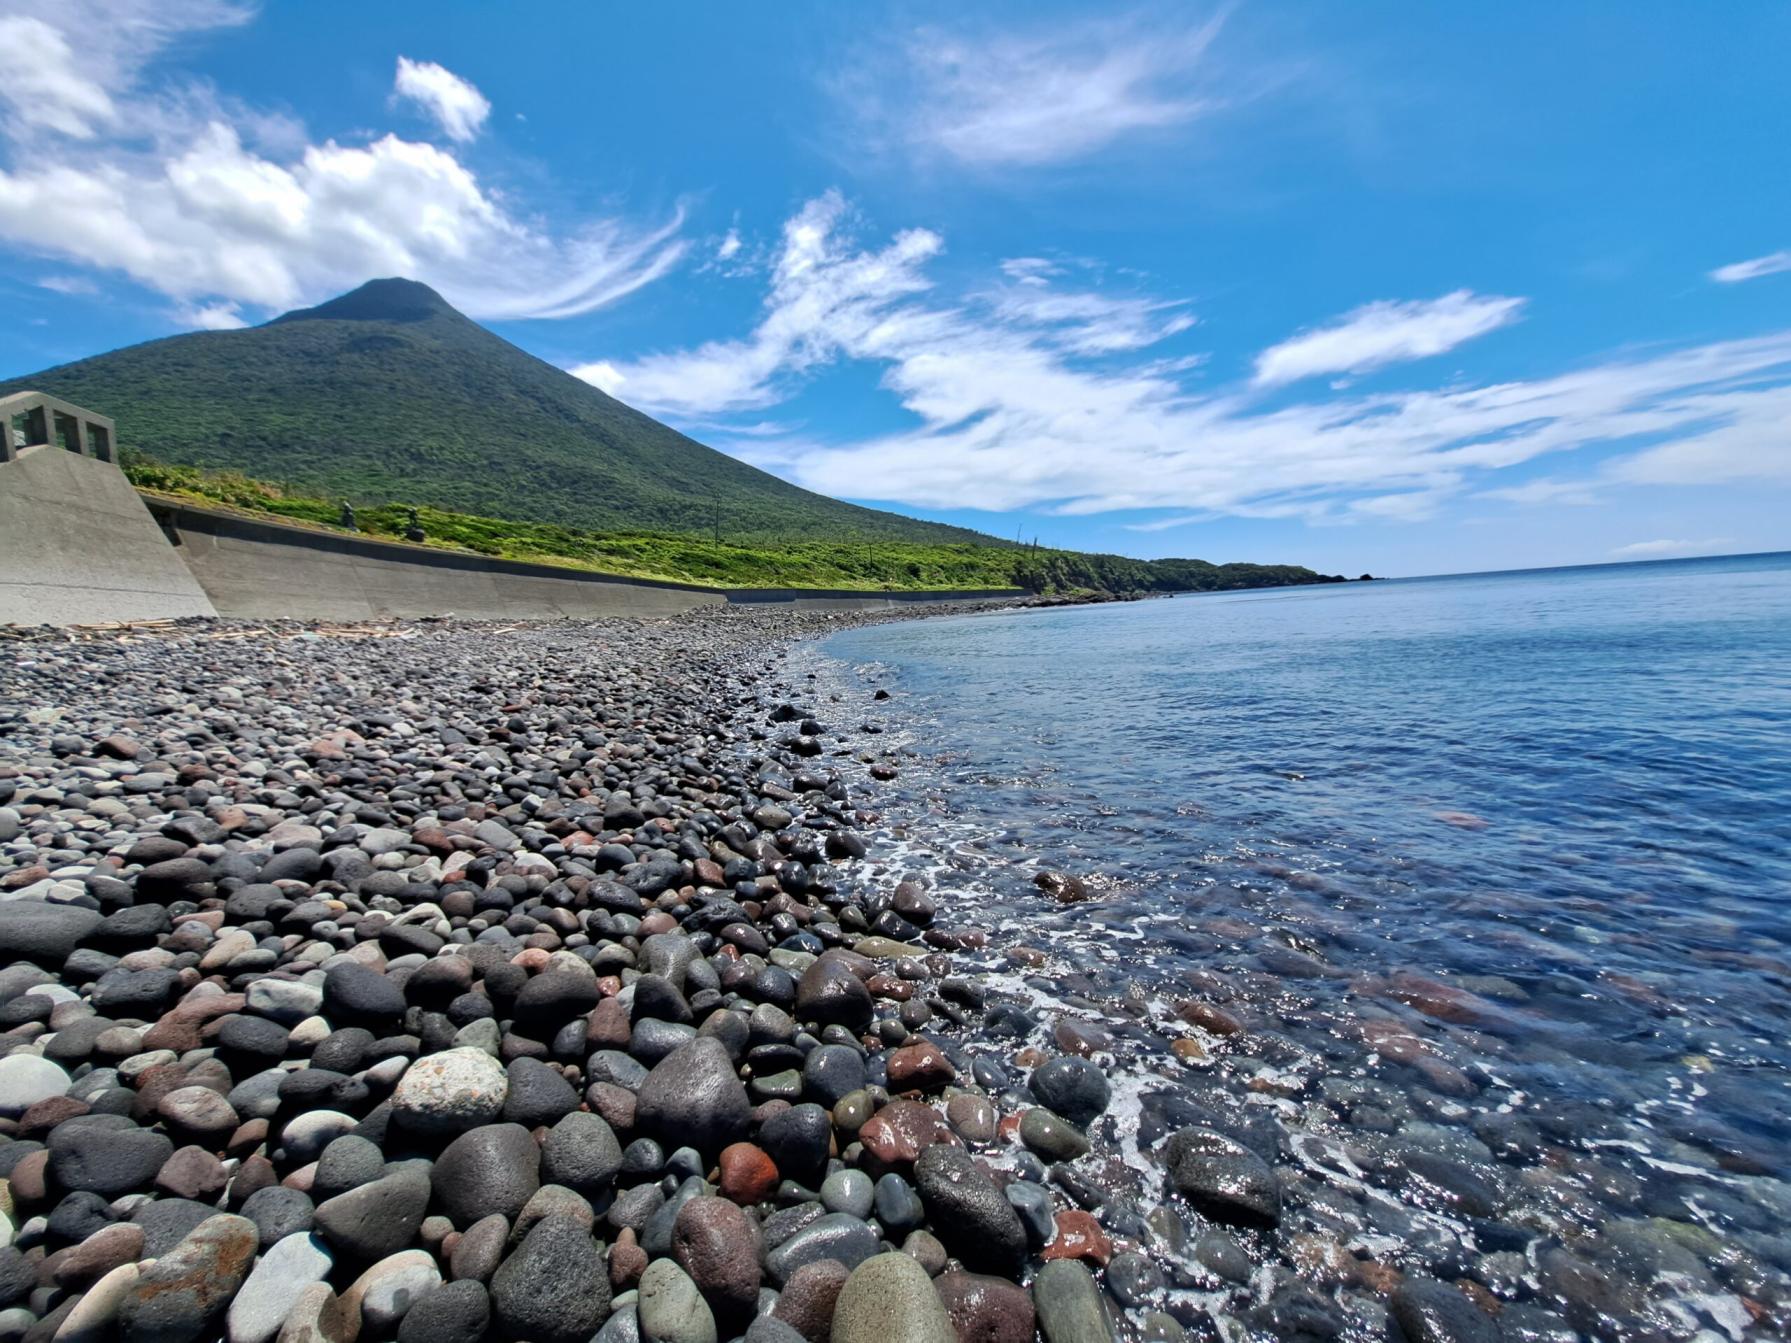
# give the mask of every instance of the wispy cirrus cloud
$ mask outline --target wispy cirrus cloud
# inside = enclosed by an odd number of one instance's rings
[[[1489,489],[1481,492],[1482,497],[1523,505],[1553,504],[1574,505],[1590,505],[1597,502],[1599,487],[1607,482],[1588,479],[1563,479],[1544,477],[1531,480],[1518,485]]]
[[[1709,273],[1711,279],[1717,282],[1728,284],[1743,282],[1775,274],[1791,272],[1791,248],[1747,260],[1718,267]]]
[[[1305,331],[1263,352],[1256,360],[1255,383],[1260,386],[1275,386],[1323,373],[1362,374],[1394,363],[1432,357],[1517,320],[1526,300],[1494,295],[1479,295],[1463,289],[1432,300],[1374,302],[1355,309],[1332,324]]]
[[[1655,559],[1707,554],[1719,554],[1736,543],[1733,538],[1719,537],[1700,540],[1660,539],[1632,543],[1614,548],[1609,552],[1614,559]]]
[[[684,255],[681,209],[655,224],[598,216],[551,228],[492,190],[451,150],[385,133],[358,144],[314,139],[288,117],[224,100],[203,83],[148,79],[149,69],[173,42],[252,20],[253,7],[214,0],[18,0],[2,20],[56,79],[46,100],[28,100],[3,76],[20,57],[0,39],[0,123],[13,167],[0,170],[0,241],[40,256],[123,276],[170,299],[182,320],[207,326],[313,302],[379,275],[405,275],[431,284],[475,317],[560,317],[590,311],[663,277]],[[449,71],[412,64],[413,96],[424,97],[452,139],[473,131],[483,117]]]
[[[476,138],[490,115],[491,104],[474,84],[436,63],[411,60],[401,54],[398,58],[394,86],[394,96],[416,103],[427,113],[450,139],[464,143]]]
[[[1093,293],[1098,302],[1015,306],[1018,291],[1038,301],[1063,293],[1073,266],[1005,266],[996,284],[943,294],[927,273],[945,242],[930,230],[910,230],[877,247],[857,243],[846,203],[833,193],[808,205],[788,223],[761,319],[745,336],[602,366],[609,386],[636,405],[708,423],[789,400],[823,367],[851,361],[877,370],[880,384],[912,419],[906,429],[855,440],[758,436],[735,451],[821,493],[928,508],[1045,509],[1072,515],[1164,509],[1165,517],[1127,523],[1156,530],[1215,515],[1400,520],[1429,516],[1458,494],[1504,490],[1513,502],[1545,502],[1549,488],[1501,483],[1501,472],[1545,457],[1592,452],[1597,482],[1629,485],[1710,480],[1784,480],[1791,472],[1783,436],[1791,418],[1791,332],[1619,358],[1529,381],[1367,393],[1323,391],[1270,403],[1252,377],[1213,387],[1184,378],[1193,356],[1165,357],[1147,345],[1168,339],[1190,313],[1161,299]],[[1519,300],[1465,296],[1443,309],[1467,317],[1442,336],[1402,336],[1315,361],[1350,367],[1431,348],[1510,319]],[[1096,316],[1140,333],[1137,342],[1078,339]],[[1347,328],[1361,310],[1319,330]],[[1425,305],[1387,305],[1421,317]]]
[[[1216,110],[1223,101],[1207,71],[1208,52],[1222,24],[1222,14],[1199,24],[1168,27],[1133,17],[1107,16],[1072,25],[1058,23],[1018,32],[953,32],[927,27],[894,44],[888,57],[867,59],[856,82],[838,82],[834,88],[871,139],[974,168],[1030,167],[1085,158],[1128,136],[1177,128]]]

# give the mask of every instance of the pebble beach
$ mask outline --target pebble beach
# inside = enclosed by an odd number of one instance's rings
[[[1442,1157],[1416,1157],[1433,1195],[1471,1209],[1480,1241],[1392,1264],[1320,1234],[1351,1173],[1347,1151],[1313,1148],[1269,1105],[1195,1092],[1139,1107],[1112,1044],[1152,1008],[1112,996],[1105,1030],[1039,999],[1046,952],[996,939],[945,879],[877,859],[914,745],[887,728],[886,692],[805,671],[804,642],[872,616],[707,612],[665,621],[235,625],[6,636],[0,744],[0,1340],[500,1340],[676,1343],[999,1343],[1394,1336],[1419,1341],[1625,1337],[1635,1312],[1601,1297],[1597,1268],[1501,1223],[1497,1183]],[[1193,1064],[1249,1038],[1249,1013],[1197,992],[1178,1003],[1178,1058]],[[1520,1259],[1532,1247],[1549,1286],[1501,1301],[1473,1275],[1481,1255]],[[1062,909],[1090,897],[1075,873],[1040,872],[1040,899]],[[1778,1307],[1780,1275],[1737,1264],[1750,1280],[1761,1323]],[[1363,1113],[1398,1099],[1363,1089]]]
[[[0,1337],[28,1339],[431,1340],[806,1340],[1108,1338],[1120,1327],[1174,1335],[1174,1321],[1142,1312],[1130,1324],[1096,1275],[1115,1271],[1116,1243],[1050,1176],[1077,1164],[1110,1094],[1100,1068],[1073,1054],[1016,1066],[1009,1051],[967,1048],[989,1000],[953,956],[984,941],[965,916],[914,882],[858,893],[846,879],[875,817],[874,776],[895,776],[847,704],[812,704],[778,673],[780,647],[841,617],[720,615],[654,623],[236,627],[207,622],[150,631],[10,635],[0,765]],[[1233,1143],[1207,1153],[1192,1143],[1188,1159],[1211,1174],[1210,1198],[1257,1219],[1274,1193],[1266,1164]],[[844,758],[873,783],[842,783]]]

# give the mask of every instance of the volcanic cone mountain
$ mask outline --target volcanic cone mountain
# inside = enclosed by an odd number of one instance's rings
[[[869,539],[1002,544],[977,533],[855,506],[805,491],[689,438],[511,344],[462,315],[425,284],[382,278],[314,308],[290,312],[259,327],[185,334],[141,344],[12,380],[0,393],[31,386],[115,417],[123,444],[167,463],[230,470],[325,496],[431,505],[474,514],[611,532],[722,532],[731,540]]]

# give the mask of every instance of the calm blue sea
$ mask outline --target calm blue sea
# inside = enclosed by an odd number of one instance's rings
[[[976,900],[1006,935],[1086,942],[1110,979],[1165,998],[1207,990],[1302,1040],[1328,1022],[1340,1042],[1360,1038],[1360,1023],[1417,1002],[1441,1049],[1492,1104],[1634,1118],[1644,1173],[1685,1164],[1791,1174],[1791,554],[1778,554],[1300,588],[909,622],[851,630],[826,641],[840,694],[862,703],[872,685],[890,690],[887,725],[918,754],[884,804],[911,863]],[[1096,878],[1101,900],[1065,910],[1030,885],[1040,867]]]

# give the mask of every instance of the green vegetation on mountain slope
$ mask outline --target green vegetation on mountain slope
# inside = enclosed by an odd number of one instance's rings
[[[692,440],[498,337],[455,311],[428,287],[407,280],[379,280],[320,306],[247,329],[183,334],[100,355],[1,384],[0,395],[29,387],[64,397],[118,421],[120,441],[163,462],[235,471],[358,504],[396,501],[527,523],[544,522],[601,532],[714,533],[742,542],[864,539],[1005,544],[975,532],[851,505],[806,491]]]
[[[1145,592],[1204,591],[1335,581],[1298,566],[1214,565],[1196,559],[1147,561],[1058,550],[890,539],[865,542],[810,541],[740,544],[687,535],[600,534],[550,523],[517,522],[424,507],[417,509],[429,545],[518,560],[563,565],[607,573],[733,587],[796,587],[862,590],[934,590],[1023,587],[1035,592]],[[142,491],[323,528],[334,528],[340,516],[340,503],[230,473],[212,473],[159,463],[127,449],[123,455],[126,472]],[[356,509],[358,530],[383,540],[403,537],[409,509],[397,503]]]

